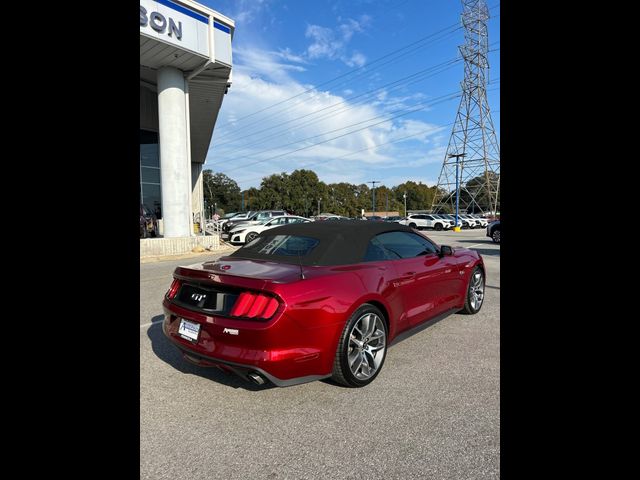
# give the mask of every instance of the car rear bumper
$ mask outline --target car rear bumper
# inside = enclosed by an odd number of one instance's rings
[[[291,386],[327,378],[332,374],[320,375],[310,375],[285,379],[278,378],[267,371],[257,366],[238,363],[205,356],[195,351],[189,349],[181,345],[176,345],[183,355],[184,359],[201,367],[217,367],[228,372],[233,373],[246,380],[259,385],[267,382],[260,381],[260,378],[267,380],[279,387],[284,387]]]
[[[330,377],[336,345],[330,347],[318,343],[315,339],[326,336],[308,330],[281,315],[267,322],[229,319],[222,317],[211,317],[182,308],[165,300],[163,304],[165,316],[163,323],[163,331],[167,338],[180,350],[187,361],[201,366],[216,367],[236,374],[255,383],[259,383],[252,374],[257,374],[278,386],[288,386]],[[178,334],[178,327],[182,318],[201,325],[198,341],[187,340]],[[230,330],[235,330],[236,334],[226,333]],[[329,337],[333,336],[333,332],[329,332]]]

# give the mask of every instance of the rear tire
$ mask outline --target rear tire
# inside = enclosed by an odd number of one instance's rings
[[[335,381],[348,387],[364,387],[373,381],[380,372],[386,359],[387,341],[387,328],[382,311],[370,304],[364,304],[355,311],[347,322],[338,343],[335,356],[332,377]]]
[[[494,243],[500,243],[500,229],[497,229],[493,231],[492,235],[492,239]]]

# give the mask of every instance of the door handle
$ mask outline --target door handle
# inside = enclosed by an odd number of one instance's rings
[[[402,276],[401,278],[405,279],[412,278],[414,277],[417,272],[413,271],[409,272],[405,272]]]

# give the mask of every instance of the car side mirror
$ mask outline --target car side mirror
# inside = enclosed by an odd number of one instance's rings
[[[449,256],[453,255],[453,250],[451,246],[445,245],[441,245],[440,248],[440,255],[441,257],[445,256]]]

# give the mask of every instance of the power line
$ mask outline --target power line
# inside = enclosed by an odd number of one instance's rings
[[[333,158],[329,160],[325,160],[325,159],[305,164],[292,169],[292,171],[301,168],[307,168],[321,164],[326,164],[330,162],[343,159],[361,152],[371,150],[379,147],[404,141],[410,138],[419,136],[430,132],[434,133],[447,127],[454,125],[455,121],[450,123],[427,129],[414,134],[409,135],[394,140],[371,146]],[[268,175],[262,175],[259,177],[255,177],[247,179],[241,179],[237,181],[240,183],[245,183],[263,179]],[[498,90],[498,88],[494,88],[486,91],[491,91]],[[492,113],[499,113],[501,110],[497,110]]]
[[[455,27],[457,27],[449,33],[453,33],[461,28],[457,22],[419,39],[411,43],[382,56],[366,64],[351,70],[293,96],[257,111],[234,120],[226,122],[217,128],[223,128],[228,125],[233,124],[287,102],[293,99],[310,92],[322,86],[328,85],[339,79],[350,75],[365,68],[369,68],[378,62],[395,54],[420,43],[428,39]],[[500,1],[489,8],[490,11],[499,6]],[[499,17],[499,14],[492,17],[495,18]]]
[[[377,92],[379,92],[395,84],[399,84],[386,91],[388,92],[420,82],[448,70],[461,62],[461,59],[453,59],[448,61],[412,74],[369,91],[348,98],[344,100],[281,123],[276,124],[259,131],[219,144],[215,144],[212,148],[219,149],[227,145],[233,144],[249,137],[253,137],[261,133],[299,121],[307,117],[313,116],[324,111],[329,110],[342,105],[347,105],[347,107],[338,109],[334,111],[330,111],[318,118],[314,119],[310,122],[306,122],[299,125],[295,125],[295,128],[299,128],[313,124],[330,116],[350,110],[364,103]],[[245,150],[252,146],[263,142],[280,134],[271,135],[258,139],[254,142],[242,145],[241,150]],[[411,82],[403,83],[399,83],[413,77],[415,77]],[[357,103],[348,103],[356,98],[361,98]],[[441,66],[445,67],[433,72],[429,71]],[[289,127],[285,130],[289,130],[293,127]]]
[[[347,111],[358,106],[360,104],[367,101],[366,95],[372,96],[376,92],[396,83],[403,81],[412,77],[417,77],[410,82],[393,87],[390,91],[417,83],[441,73],[453,67],[462,60],[458,58],[454,58],[420,71],[384,85],[378,88],[349,98],[337,103],[275,125],[221,144],[214,145],[211,149],[218,148],[237,142],[248,137],[252,137],[260,133],[301,120],[306,117],[312,116],[325,110],[345,104],[350,100],[365,96],[366,97],[346,107],[330,112],[314,120],[297,125],[295,125],[296,128],[312,125],[330,116]],[[262,143],[281,134],[276,133],[258,139],[248,144],[244,144],[239,150],[234,150],[234,154],[251,149],[249,147]],[[216,165],[224,162],[212,162],[207,165]],[[445,66],[438,71],[428,72],[443,66]],[[290,132],[294,126],[291,126],[285,130]],[[500,50],[496,49],[491,51]]]
[[[322,86],[327,85],[341,78],[343,78],[366,67],[370,67],[380,61],[405,49],[420,43],[426,40],[450,29],[456,26],[456,30],[461,28],[457,22],[438,31],[421,38],[411,43],[382,56],[367,64],[356,68],[313,87],[293,96],[252,113],[235,120],[234,122],[227,122],[219,127],[221,128],[231,123],[237,122],[246,118],[253,116],[305,94]]]
[[[227,171],[227,172],[234,171],[238,169],[250,166],[303,150],[355,133],[389,121],[424,109],[437,104],[460,96],[459,92],[454,94],[449,94],[438,97],[435,99],[443,99],[432,103],[422,102],[418,103],[406,109],[400,109],[390,113],[404,112],[381,121],[329,139],[321,142],[304,147],[295,150],[247,164],[239,166]],[[366,120],[337,129],[317,135],[266,150],[264,151],[269,151],[278,149],[299,143],[352,127],[388,115],[386,112],[385,114],[370,118]]]
[[[449,126],[453,125],[454,121],[448,124],[423,130],[419,132],[386,142],[368,147],[333,158],[329,162],[346,158],[361,152],[374,149],[386,145],[401,142],[410,138],[419,136],[428,133],[434,133]],[[313,162],[299,166],[292,170],[302,168],[306,168],[321,164],[325,164],[329,161],[323,159],[323,160]],[[248,182],[261,179],[265,177],[265,175],[258,177],[238,180],[238,182]]]
[[[347,125],[338,129],[333,130],[320,133],[320,134],[305,138],[267,149],[257,153],[259,155],[270,151],[274,151],[320,137],[355,126],[392,114],[416,107],[430,101],[433,102],[448,95],[444,95],[436,98],[420,102],[404,109],[399,109],[391,112],[387,112],[356,123]],[[242,165],[235,168],[234,170],[259,163],[266,160],[260,159],[255,156],[244,155],[238,159],[257,160],[256,162]],[[216,165],[223,162],[208,163],[207,166]],[[317,123],[318,120],[307,124]],[[271,138],[280,134],[277,134],[267,138]],[[384,121],[387,121],[397,117],[393,117],[391,118]],[[423,107],[415,111],[420,110],[427,107]],[[263,141],[267,139],[266,137]]]
[[[461,29],[463,27],[458,27],[439,38],[434,39],[433,41],[415,48],[393,58],[370,69],[372,62],[358,69],[368,67],[368,70],[362,72],[333,86],[335,88],[345,85],[363,76],[368,75],[384,66],[399,62],[402,58],[422,48],[424,48],[438,41],[443,39]],[[311,99],[317,94],[317,89],[329,82],[324,83],[296,95],[255,113],[247,115],[236,120],[224,124],[219,128],[225,128],[231,123],[239,122],[243,119],[271,108],[308,93],[313,91]],[[283,108],[269,115],[265,116],[246,125],[242,128],[246,129],[254,125],[260,124],[267,119],[279,116],[291,109],[306,102],[307,100],[302,99],[294,104]],[[232,135],[236,132],[221,133],[222,138]],[[354,73],[357,69],[349,73]]]

